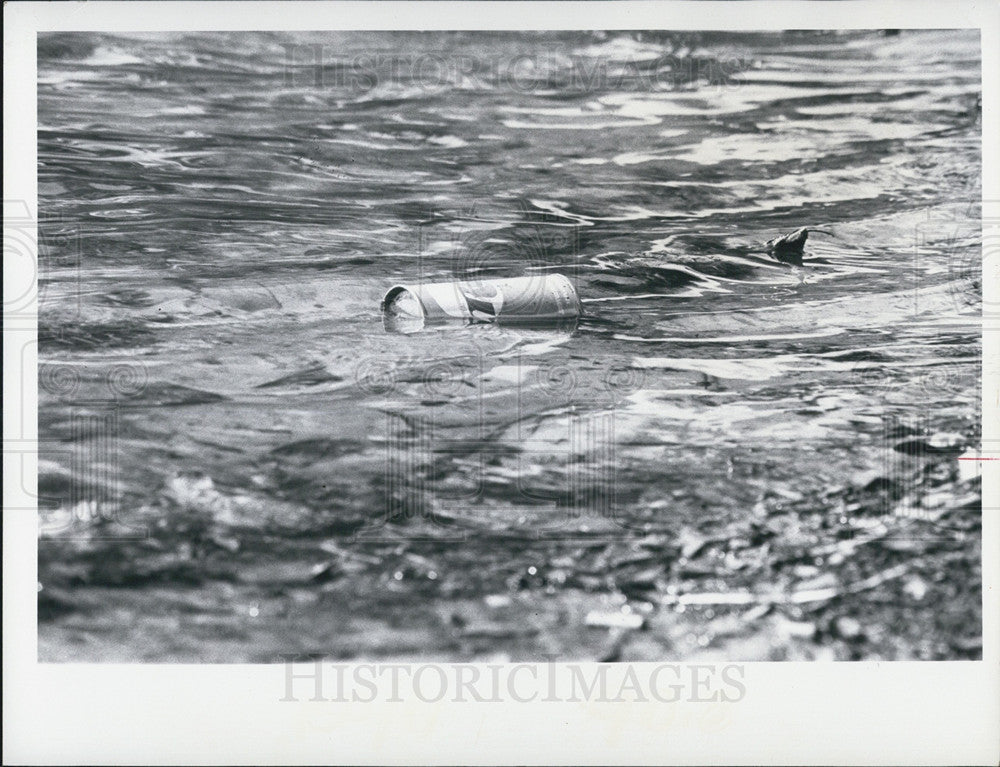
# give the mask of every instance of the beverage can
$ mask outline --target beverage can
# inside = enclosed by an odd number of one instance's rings
[[[572,282],[562,273],[502,279],[395,285],[388,290],[382,301],[383,318],[387,329],[413,333],[427,323],[453,321],[470,323],[493,322],[504,324],[561,324],[580,316],[580,301]]]

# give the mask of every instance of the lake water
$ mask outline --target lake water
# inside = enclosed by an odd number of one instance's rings
[[[344,658],[522,659],[527,658],[956,658],[979,652],[978,479],[957,458],[978,446],[980,386],[980,55],[978,34],[961,30],[839,33],[417,33],[40,35],[38,70],[38,171],[41,230],[39,418],[43,523],[39,552],[39,654],[44,660],[273,661],[282,653],[313,652]],[[392,283],[547,273],[567,274],[583,299],[584,315],[574,328],[451,326],[398,335],[383,328],[378,302]],[[774,261],[762,243],[801,226],[814,227],[801,266]],[[641,616],[644,632],[598,627],[622,615]],[[806,603],[784,597],[826,587],[839,595]],[[863,642],[836,628],[846,616],[864,624]],[[770,610],[746,605],[777,593]]]

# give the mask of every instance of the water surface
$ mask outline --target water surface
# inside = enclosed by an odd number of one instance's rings
[[[317,652],[343,657],[529,658],[955,658],[979,653],[978,478],[959,458],[978,445],[980,353],[980,49],[976,32],[868,33],[418,33],[39,35],[38,168],[43,263],[39,325],[42,536],[39,551],[40,656],[45,660],[272,661],[282,652]],[[576,328],[444,327],[404,336],[383,330],[378,301],[392,283],[532,274],[558,270],[574,280],[586,311]],[[831,231],[810,236],[801,266],[774,261],[762,243],[803,225]],[[621,611],[642,613],[647,630],[628,634],[584,625]],[[789,597],[825,587],[834,596],[803,603]],[[838,627],[846,616],[864,624],[861,639]]]

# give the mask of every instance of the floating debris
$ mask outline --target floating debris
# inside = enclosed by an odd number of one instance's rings
[[[630,612],[607,612],[594,610],[587,613],[584,622],[585,626],[616,629],[629,629],[634,630],[641,629],[645,623],[645,616]]]
[[[389,289],[382,301],[383,323],[386,330],[409,333],[422,329],[427,322],[460,321],[475,323],[559,324],[576,321],[580,314],[580,302],[573,283],[561,273],[507,279],[449,282],[413,285],[396,285]]]
[[[804,247],[810,231],[830,235],[834,234],[826,230],[803,227],[796,230],[790,234],[771,239],[766,244],[769,254],[781,261],[801,265]]]

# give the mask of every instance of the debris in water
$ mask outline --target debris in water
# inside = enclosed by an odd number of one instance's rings
[[[428,322],[462,321],[469,323],[493,322],[571,326],[580,315],[580,302],[572,281],[560,273],[504,279],[397,285],[390,288],[382,300],[383,324],[387,331],[408,333],[417,332]]]
[[[645,620],[644,616],[634,613],[594,611],[587,612],[584,622],[586,626],[619,629],[639,629],[643,627]]]
[[[801,265],[804,247],[810,231],[826,234],[832,236],[832,232],[820,229],[810,229],[803,226],[790,234],[771,239],[766,244],[769,254],[781,261]]]

